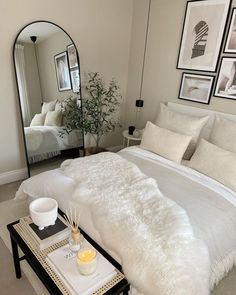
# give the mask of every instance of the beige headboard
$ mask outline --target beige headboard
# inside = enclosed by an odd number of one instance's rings
[[[200,137],[202,137],[206,139],[208,139],[214,123],[215,115],[218,114],[228,119],[236,122],[236,115],[229,114],[210,110],[187,106],[186,105],[168,102],[168,107],[171,109],[176,111],[180,113],[187,114],[194,116],[208,116],[210,117],[208,122],[204,127],[201,133]]]

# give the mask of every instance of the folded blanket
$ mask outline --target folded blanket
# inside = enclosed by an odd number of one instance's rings
[[[208,250],[203,242],[195,238],[186,213],[183,209],[171,200],[162,195],[155,180],[144,175],[137,166],[116,154],[108,152],[88,157],[65,161],[61,167],[65,174],[75,180],[77,185],[73,194],[73,199],[90,207],[94,223],[101,235],[104,245],[118,254],[121,259],[124,272],[131,284],[140,292],[146,295],[150,294],[167,295],[202,295],[209,294],[209,273],[210,266]]]

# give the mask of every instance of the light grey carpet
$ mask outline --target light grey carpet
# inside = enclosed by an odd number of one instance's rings
[[[28,294],[26,295],[48,295],[49,293],[41,282],[32,270],[26,261],[21,261],[21,268],[24,274],[23,279],[16,279],[14,271],[13,262],[12,257],[9,251],[11,251],[10,239],[8,231],[6,227],[7,224],[19,219],[19,218],[28,214],[28,205],[27,201],[20,201],[9,200],[0,203],[0,234],[1,240],[0,244],[1,252],[0,250],[1,272],[2,272],[0,282],[0,294],[3,295]],[[2,263],[7,266],[4,269]],[[3,245],[3,241],[6,246]],[[22,292],[18,291],[22,290]],[[4,289],[1,288],[4,287]]]

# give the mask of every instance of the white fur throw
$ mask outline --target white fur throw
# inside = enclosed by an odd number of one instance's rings
[[[162,195],[155,180],[144,175],[137,166],[116,154],[108,152],[88,157],[65,161],[62,165],[64,174],[74,179],[78,184],[72,197],[80,203],[86,204],[90,207],[94,223],[101,235],[104,245],[118,254],[121,259],[124,272],[131,284],[141,293],[147,295],[151,294],[160,295],[204,295],[209,294],[209,259],[208,250],[204,243],[194,237],[188,218],[184,210],[171,200]]]

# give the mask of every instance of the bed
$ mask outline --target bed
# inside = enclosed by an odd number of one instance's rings
[[[236,192],[228,187],[213,179],[187,166],[186,161],[181,163],[176,163],[139,147],[130,147],[122,150],[118,153],[121,157],[136,165],[141,171],[146,176],[156,180],[158,187],[163,195],[168,199],[172,200],[186,212],[190,222],[195,237],[204,242],[208,249],[210,262],[210,289],[213,289],[218,283],[236,263],[236,236],[235,232],[236,224]],[[66,211],[70,205],[74,203],[73,195],[77,184],[74,179],[65,175],[63,168],[58,168],[35,176],[22,183],[16,195],[16,198],[22,198],[29,197],[33,199],[42,196],[51,196],[57,200],[62,211]],[[108,247],[104,246],[104,242],[100,232],[97,228],[92,209],[83,203],[79,203],[79,210],[81,214],[81,227],[99,243],[103,247],[120,263],[121,259],[118,254]],[[201,137],[208,138],[214,120],[215,112],[173,104],[169,103],[169,108],[177,110],[183,113],[192,113],[200,115],[210,115],[207,125],[202,129]],[[235,116],[226,114],[224,115],[235,121]],[[177,290],[175,294],[189,294],[189,293],[180,293]],[[209,294],[201,292],[191,294]]]
[[[60,154],[61,150],[71,149],[75,147],[83,146],[83,135],[81,130],[74,130],[69,134],[64,134],[63,137],[60,137],[59,132],[63,130],[63,127],[51,126],[32,126],[30,127],[24,127],[24,131],[26,143],[28,158],[30,164],[50,158]]]

